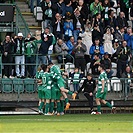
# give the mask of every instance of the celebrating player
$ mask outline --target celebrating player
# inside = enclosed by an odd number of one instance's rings
[[[53,81],[54,79],[60,89],[63,96],[64,96],[66,104],[65,110],[69,109],[70,105],[70,104],[67,97],[66,93],[70,94],[71,96],[72,94],[72,99],[75,100],[76,94],[77,93],[74,93],[66,89],[65,90],[64,83],[64,79],[62,77],[60,69],[58,66],[53,64],[54,63],[49,63],[50,72],[53,74]]]
[[[104,65],[102,63],[98,68],[98,69],[100,72],[100,74],[98,78],[98,89],[96,94],[96,98],[97,110],[96,114],[101,114],[101,103],[105,104],[107,106],[112,109],[112,113],[115,113],[116,111],[116,107],[113,107],[109,102],[105,101],[107,93],[107,75],[104,69]]]

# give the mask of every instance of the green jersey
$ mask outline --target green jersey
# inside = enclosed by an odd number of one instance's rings
[[[61,72],[60,68],[56,65],[53,65],[50,69],[51,74],[53,74],[53,78],[55,79],[59,79],[63,76],[61,76]]]
[[[42,79],[42,74],[43,76],[44,72],[42,69],[39,73],[40,74],[35,75],[38,77],[35,78],[39,79]]]
[[[47,89],[51,89],[52,83],[51,74],[47,72],[44,72],[42,76],[42,86],[46,88]]]
[[[107,87],[107,76],[106,72],[103,72],[99,75],[98,80],[98,89],[101,90],[102,88],[102,80],[106,81],[105,82],[104,88],[105,87]]]

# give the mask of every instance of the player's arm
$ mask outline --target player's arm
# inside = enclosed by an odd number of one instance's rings
[[[80,93],[81,92],[84,87],[85,89],[86,81],[85,79],[83,83],[83,84],[80,88],[77,93]]]
[[[37,79],[37,84],[40,85],[42,84],[42,80],[41,79]]]

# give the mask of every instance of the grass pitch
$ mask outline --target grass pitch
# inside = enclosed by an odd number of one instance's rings
[[[67,114],[63,116],[53,116],[33,115],[24,115],[18,116],[20,115],[6,116],[0,116],[0,133],[96,133],[133,133],[133,114],[114,114],[116,115],[110,114],[95,115],[85,114],[79,114],[73,115],[75,114],[71,114],[69,115]]]

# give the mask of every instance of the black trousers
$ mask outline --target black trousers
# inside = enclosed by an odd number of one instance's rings
[[[122,73],[125,72],[127,63],[128,62],[124,61],[118,60],[117,65],[117,77],[120,78],[121,78]]]
[[[2,59],[2,63],[4,63],[4,71],[3,75],[7,76],[8,77],[12,75],[12,64],[9,63],[13,63],[13,59],[12,55],[10,55],[4,56],[3,54]],[[8,65],[6,65],[7,62]]]
[[[93,110],[93,94],[91,97],[88,92],[84,92],[84,95],[87,99],[89,103],[90,109]]]
[[[84,72],[86,67],[85,59],[83,58],[75,58],[75,67],[77,68],[81,68],[81,71]]]

